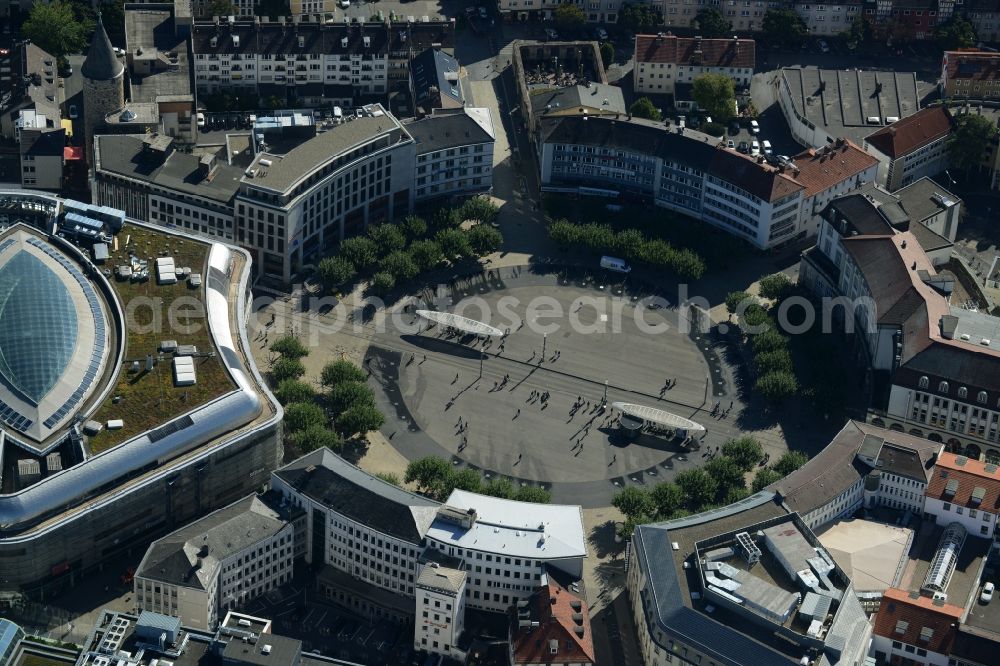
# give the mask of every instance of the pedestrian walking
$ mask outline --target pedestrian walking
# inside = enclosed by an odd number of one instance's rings
[[[520,409],[517,409],[516,413],[514,418],[516,419],[518,417],[520,413]]]
[[[729,408],[729,410],[727,410],[727,412],[733,408],[734,402],[735,401],[731,401]]]

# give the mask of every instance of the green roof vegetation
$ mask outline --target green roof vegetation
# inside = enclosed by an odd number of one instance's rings
[[[180,345],[195,345],[199,352],[215,352],[203,307],[203,288],[189,289],[186,279],[167,285],[157,285],[154,263],[158,256],[172,256],[176,267],[190,267],[193,272],[206,274],[209,244],[127,224],[118,235],[106,266],[113,269],[130,261],[130,250],[149,263],[149,281],[119,281],[112,278],[112,284],[125,311],[127,334],[124,366],[118,369],[116,388],[91,418],[103,424],[112,419],[122,419],[125,427],[115,430],[105,429],[89,440],[91,454],[99,453],[193,409],[233,389],[234,385],[218,357],[195,357],[197,385],[174,387],[171,354],[159,354],[159,346],[162,340],[175,340]],[[152,353],[157,360],[152,371],[145,373],[145,357]],[[129,369],[132,360],[140,360],[140,372],[132,373]],[[160,320],[157,326],[154,317]]]

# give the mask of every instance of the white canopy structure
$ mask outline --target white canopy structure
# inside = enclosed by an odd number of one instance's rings
[[[681,416],[654,407],[622,402],[614,402],[612,407],[627,415],[668,428],[679,429],[691,432],[705,431],[704,426]]]
[[[416,310],[417,316],[421,317],[437,324],[457,329],[470,334],[497,337],[503,336],[503,331],[499,329],[479,321],[451,313],[426,310]]]

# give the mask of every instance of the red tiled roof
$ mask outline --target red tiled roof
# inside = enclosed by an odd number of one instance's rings
[[[878,612],[875,617],[874,634],[894,641],[898,641],[940,654],[949,655],[957,633],[955,625],[964,613],[964,609],[956,605],[944,603],[936,603],[930,598],[895,588],[888,588],[885,592]],[[925,627],[933,632],[926,641],[921,635]]]
[[[635,62],[640,63],[670,63],[684,65],[697,65],[713,67],[750,68],[755,67],[755,42],[751,39],[703,39],[699,40],[675,36],[668,33],[662,37],[657,35],[637,35],[635,42]]]
[[[866,142],[880,151],[891,159],[896,159],[949,134],[953,125],[952,116],[945,107],[936,106],[924,109],[877,131],[865,138]]]
[[[942,62],[946,75],[946,80],[957,79],[967,79],[976,81],[1000,79],[1000,53],[970,49],[971,50],[948,51],[944,53]]]
[[[957,505],[978,509],[992,513],[1000,513],[1000,470],[997,466],[944,451],[939,458],[925,492],[926,496]],[[984,495],[978,503],[973,501],[972,496],[976,488],[983,488]],[[950,481],[953,486],[957,484],[954,494],[946,492]]]
[[[571,663],[589,665],[596,664],[587,603],[550,578],[548,584],[541,586],[528,602],[532,605],[531,619],[539,623],[536,627],[516,627],[513,638],[514,664]],[[580,610],[573,609],[573,602],[578,602]],[[580,621],[574,620],[574,615],[581,617]],[[577,628],[582,628],[582,635],[577,633]],[[557,648],[554,654],[550,646]],[[516,614],[513,621],[518,622]]]
[[[845,140],[842,145],[832,145],[819,150],[809,149],[793,157],[794,166],[800,171],[793,178],[805,187],[804,196],[809,197],[828,189],[877,165],[878,160],[851,142]]]
[[[791,178],[791,174],[784,174],[765,163],[759,163],[753,158],[721,147],[716,153],[709,168],[710,173],[716,177],[734,185],[765,201],[776,201],[794,193],[804,187]]]

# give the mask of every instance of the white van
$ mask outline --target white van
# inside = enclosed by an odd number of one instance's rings
[[[773,151],[772,150],[772,146],[768,140],[763,140],[762,143],[763,153],[766,155],[771,155]]]
[[[755,119],[750,121],[750,126],[752,134],[756,135],[759,134],[760,129],[758,123]]]
[[[602,268],[618,272],[627,273],[631,272],[631,268],[621,259],[609,256],[601,256],[600,265]]]

